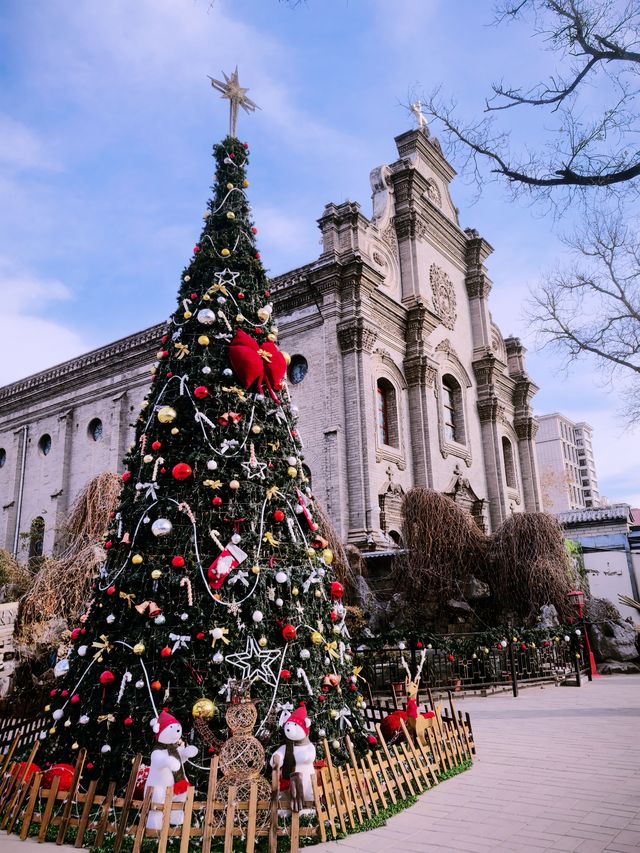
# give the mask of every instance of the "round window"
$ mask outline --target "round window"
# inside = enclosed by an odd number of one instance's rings
[[[38,446],[41,452],[44,456],[48,455],[51,449],[52,444],[52,440],[50,434],[45,434],[40,438]]]
[[[0,448],[0,468],[4,467],[6,463],[7,456],[6,451],[4,448]]]
[[[306,377],[308,370],[308,361],[301,355],[293,355],[288,370],[289,381],[293,384],[299,384]]]
[[[95,418],[89,423],[88,430],[88,434],[91,439],[96,442],[101,441],[103,437],[103,426],[102,422],[99,418]]]

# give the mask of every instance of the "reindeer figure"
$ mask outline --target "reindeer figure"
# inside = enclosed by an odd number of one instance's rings
[[[428,725],[427,721],[422,715],[418,713],[418,698],[419,684],[423,668],[426,658],[426,651],[423,648],[415,676],[412,675],[408,665],[403,654],[402,659],[402,665],[407,674],[405,681],[405,685],[407,696],[407,728],[409,733],[413,739],[418,741],[422,744],[426,745],[426,740],[425,731]]]

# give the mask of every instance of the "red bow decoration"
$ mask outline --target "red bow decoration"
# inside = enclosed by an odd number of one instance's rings
[[[277,402],[274,392],[281,389],[287,366],[283,355],[271,340],[261,344],[241,330],[237,330],[229,348],[229,360],[235,375],[247,390],[256,382],[259,390],[263,394],[262,384],[265,382],[272,398]]]

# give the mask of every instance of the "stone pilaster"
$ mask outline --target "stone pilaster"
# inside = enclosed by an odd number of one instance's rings
[[[73,469],[73,449],[75,410],[73,407],[59,416],[58,443],[59,448],[58,452],[59,468],[55,480],[57,487],[51,498],[55,502],[54,521],[53,526],[48,525],[45,534],[44,553],[56,553],[59,545],[59,532],[67,515],[74,497],[71,493],[71,473]]]
[[[495,531],[507,516],[508,506],[502,460],[501,447],[501,441],[498,429],[498,424],[504,416],[504,407],[496,394],[490,394],[477,401],[477,408],[480,421],[482,444],[485,466],[491,530]]]
[[[522,487],[525,511],[542,511],[543,506],[535,446],[535,436],[538,427],[532,412],[531,401],[539,389],[531,380],[526,372],[525,359],[526,350],[518,337],[505,338],[509,374],[514,382],[513,398],[514,416],[514,426],[518,439],[518,450],[522,480]]]
[[[474,353],[478,354],[483,353],[491,348],[491,320],[488,305],[488,297],[492,286],[483,263],[493,250],[491,246],[472,229],[467,229],[466,265],[467,269],[465,281],[468,296],[471,319]]]

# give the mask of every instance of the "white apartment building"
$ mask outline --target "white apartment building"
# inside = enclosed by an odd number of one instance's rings
[[[585,422],[575,423],[559,412],[537,417],[539,427],[536,437],[536,449],[538,460],[542,493],[543,506],[546,511],[555,513],[600,507],[602,503],[598,485],[592,443],[592,428]]]

